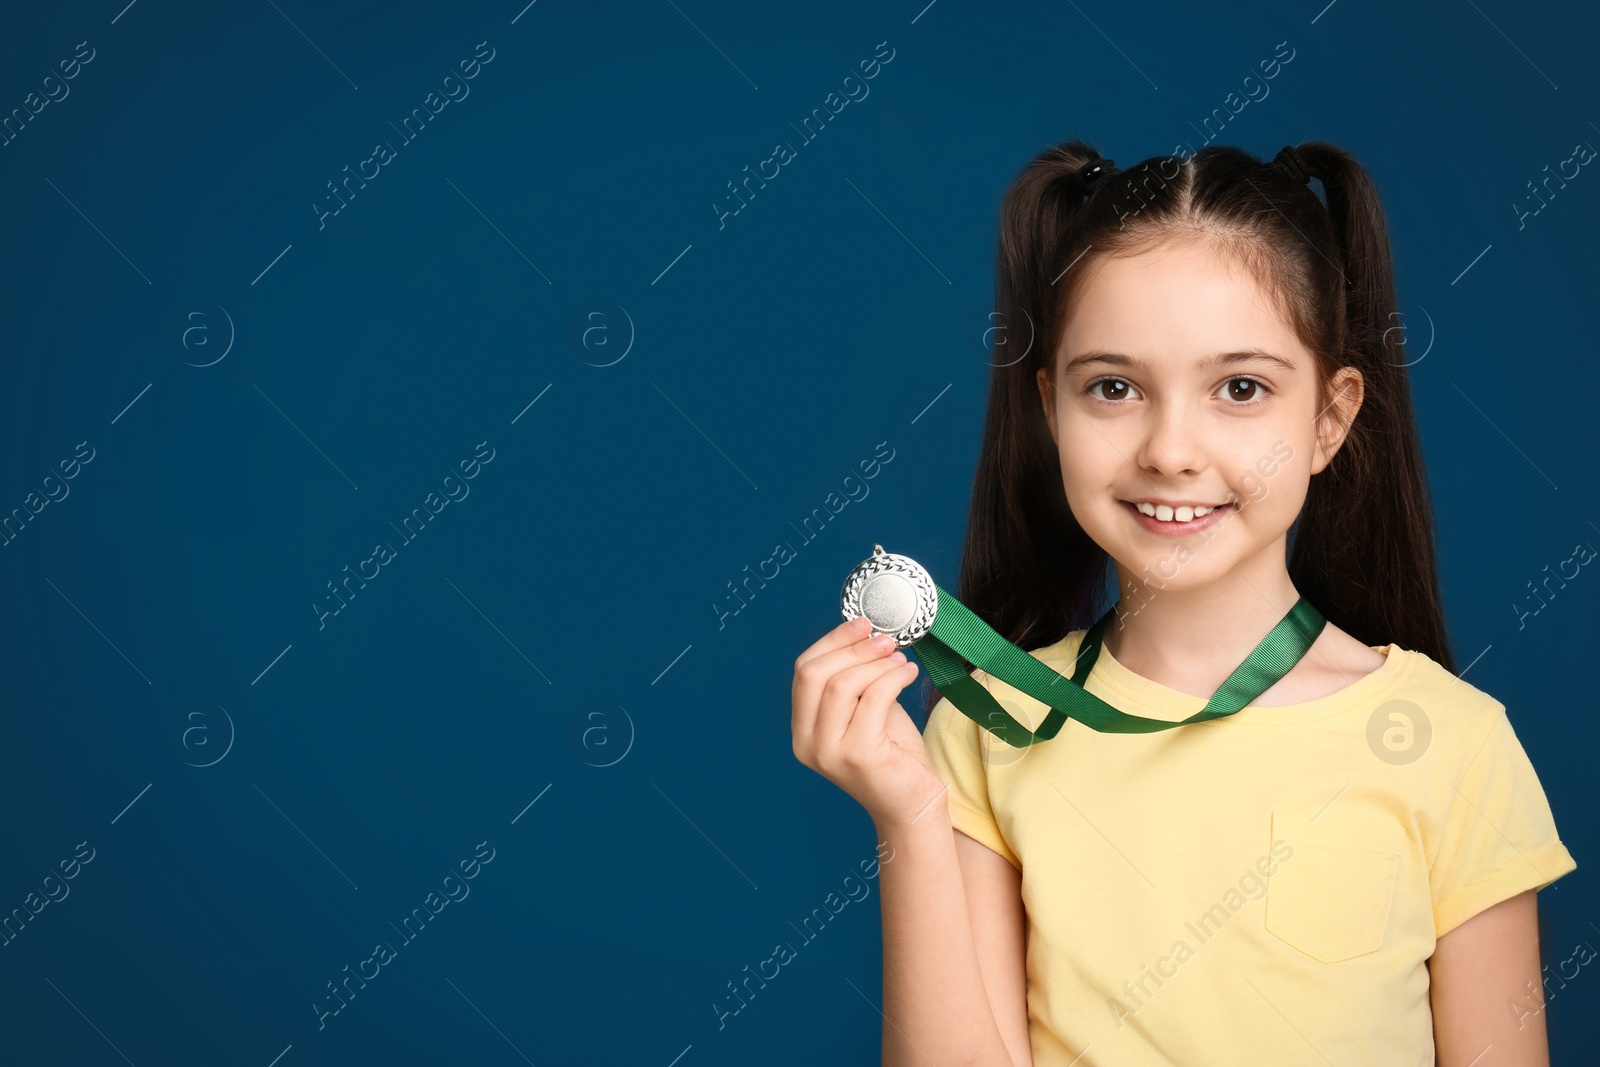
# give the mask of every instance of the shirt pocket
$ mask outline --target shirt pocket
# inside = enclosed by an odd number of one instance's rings
[[[1323,963],[1336,963],[1379,950],[1387,930],[1404,837],[1402,826],[1373,815],[1340,813],[1342,818],[1319,825],[1296,811],[1274,810],[1271,814],[1273,844],[1282,841],[1293,850],[1269,878],[1264,922],[1268,931],[1297,950]]]

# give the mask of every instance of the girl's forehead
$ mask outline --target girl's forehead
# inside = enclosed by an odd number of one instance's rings
[[[1129,256],[1106,256],[1092,263],[1079,280],[1078,299],[1115,314],[1148,316],[1165,312],[1172,318],[1184,311],[1221,302],[1259,308],[1267,302],[1268,292],[1257,277],[1234,258],[1224,256],[1208,246],[1191,242],[1172,247],[1156,249]]]
[[[1119,353],[1152,367],[1192,368],[1198,360],[1226,352],[1257,350],[1275,353],[1297,364],[1306,358],[1292,325],[1285,319],[1272,294],[1242,267],[1200,247],[1186,247],[1127,257],[1107,257],[1082,278],[1066,320],[1057,353],[1058,366],[1090,351]]]

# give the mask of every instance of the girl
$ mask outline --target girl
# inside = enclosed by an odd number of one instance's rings
[[[792,725],[795,756],[861,802],[892,852],[882,866],[884,1064],[1082,1065],[1221,1064],[1547,1065],[1535,891],[1576,868],[1503,704],[1456,677],[1439,600],[1426,481],[1411,406],[1384,214],[1370,176],[1336,145],[1308,142],[1264,163],[1231,146],[1147,160],[1125,173],[1080,140],[1039,153],[1013,182],[1002,204],[997,287],[1005,323],[1032,322],[1047,342],[994,371],[957,596],[1005,637],[1070,678],[1086,631],[1108,609],[1108,570],[1120,592],[1084,689],[1127,713],[1176,722],[1195,714],[1302,596],[1328,620],[1306,653],[1252,703],[1231,715],[1152,733],[1097,733],[1070,719],[1052,741],[1015,749],[940,698],[921,733],[895,699],[918,671],[861,617],[835,628],[796,659]],[[972,675],[1030,731],[1044,721],[1047,706],[978,669]]]

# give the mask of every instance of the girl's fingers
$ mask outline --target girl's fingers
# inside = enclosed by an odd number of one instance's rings
[[[899,694],[918,677],[919,671],[916,663],[908,659],[897,663],[870,682],[862,691],[854,714],[850,717],[836,737],[819,733],[819,737],[830,737],[826,742],[845,746],[870,744],[886,733],[889,717],[897,713],[905,714],[897,703]]]
[[[870,633],[870,622],[863,616],[859,616],[841,623],[800,654],[795,663],[796,670],[810,660],[825,653],[830,652],[866,638]]]
[[[862,639],[829,649],[804,660],[796,667],[792,697],[792,730],[797,740],[808,745],[815,730],[818,710],[825,685],[838,673],[852,666],[879,661],[887,657],[894,647],[891,638]]]
[[[816,719],[812,731],[811,742],[817,752],[827,751],[836,747],[853,717],[864,713],[865,693],[887,674],[893,674],[904,663],[904,653],[896,652],[868,662],[846,667],[835,674],[823,687]]]

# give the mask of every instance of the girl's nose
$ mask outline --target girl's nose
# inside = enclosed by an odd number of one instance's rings
[[[1172,475],[1198,472],[1204,465],[1204,444],[1199,435],[1199,420],[1194,413],[1179,406],[1151,407],[1147,421],[1140,428],[1141,437],[1134,460],[1145,472]]]

